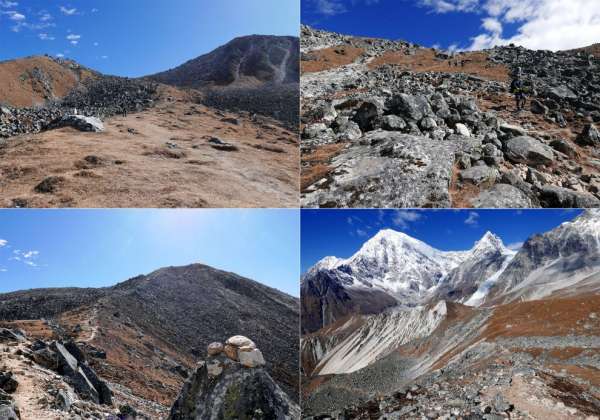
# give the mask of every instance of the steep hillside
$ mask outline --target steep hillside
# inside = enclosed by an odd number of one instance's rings
[[[34,56],[21,59],[0,62],[0,104],[16,107],[29,107],[42,105],[49,101],[62,98],[86,80],[101,77],[98,73],[84,67],[73,61],[53,58],[49,56]]]
[[[208,105],[223,109],[250,111],[270,116],[286,122],[287,126],[296,128],[298,123],[299,81],[299,39],[295,37],[269,36],[252,35],[235,39],[211,52],[189,61],[176,68],[147,77],[153,80],[174,86],[197,89],[203,92],[203,102]]]
[[[576,298],[536,301],[503,305],[495,308],[475,309],[449,303],[446,317],[431,334],[388,350],[388,354],[366,368],[347,374],[309,377],[303,380],[303,390],[310,390],[303,401],[304,416],[338,412],[351,418],[369,419],[384,416],[394,418],[435,418],[446,415],[481,418],[486,415],[495,415],[499,418],[560,419],[587,419],[600,412],[599,352],[600,334],[598,319],[600,301],[598,295],[583,295]]]
[[[199,88],[214,85],[219,86],[256,87],[266,83],[281,84],[298,83],[299,75],[299,38],[291,37],[265,36],[254,35],[237,38],[209,53],[189,61],[175,68],[149,77],[159,82],[175,86]]]
[[[599,75],[600,58],[583,51],[558,52],[534,51],[512,45],[483,51],[452,53],[418,46],[408,42],[347,36],[303,27],[301,35],[301,106],[303,171],[302,176],[302,203],[304,207],[382,207],[386,208],[459,207],[497,208],[562,207],[600,207],[597,148],[600,143]],[[511,80],[520,73],[527,96],[526,108],[518,110],[510,88]]]
[[[548,232],[534,235],[516,252],[506,248],[500,239],[489,231],[469,250],[450,253],[438,251],[417,240],[392,231],[383,231],[368,241],[356,255],[348,259],[326,257],[304,275],[301,300],[303,310],[328,309],[329,301],[304,286],[326,276],[338,296],[362,288],[397,300],[395,305],[379,307],[368,302],[369,311],[362,310],[360,296],[355,301],[338,299],[335,313],[327,312],[327,316],[302,313],[303,333],[301,344],[302,389],[304,416],[335,415],[351,418],[436,418],[450,415],[467,418],[489,415],[513,418],[585,419],[600,412],[600,352],[600,265],[600,212],[589,210]],[[449,260],[452,264],[440,275],[440,270]]]
[[[3,325],[10,328],[21,328],[34,338],[75,340],[90,355],[89,364],[112,389],[116,399],[146,413],[156,410],[164,417],[168,409],[173,403],[190,369],[203,357],[209,344],[241,333],[252,337],[265,354],[266,370],[293,400],[298,398],[298,341],[297,330],[299,311],[297,299],[242,277],[201,265],[191,265],[184,267],[171,267],[158,270],[148,275],[136,277],[112,287],[100,289],[68,289],[34,290],[0,295],[0,320]]]

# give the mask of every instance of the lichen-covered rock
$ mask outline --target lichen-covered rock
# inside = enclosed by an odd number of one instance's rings
[[[238,335],[236,336],[230,337],[226,342],[226,344],[234,346],[239,348],[244,347],[249,347],[256,348],[256,346],[254,342],[245,336]]]
[[[279,387],[267,372],[261,368],[247,368],[221,355],[213,358],[212,362],[219,360],[223,370],[218,376],[210,375],[207,364],[203,362],[199,363],[196,370],[185,383],[177,399],[171,409],[168,420],[198,420],[231,419],[247,420],[260,419],[294,420],[300,417],[300,409]]]
[[[253,368],[265,365],[265,361],[262,354],[260,350],[248,347],[241,347],[238,353],[240,363],[244,366],[248,368]]]
[[[214,342],[208,345],[207,352],[209,356],[212,356],[220,354],[223,352],[224,348],[223,344],[219,342]]]

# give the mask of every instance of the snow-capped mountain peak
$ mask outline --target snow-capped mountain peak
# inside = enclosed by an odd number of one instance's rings
[[[479,253],[498,252],[502,254],[510,253],[513,252],[506,248],[501,238],[489,231],[487,231],[480,240],[475,243],[471,251],[472,254]]]

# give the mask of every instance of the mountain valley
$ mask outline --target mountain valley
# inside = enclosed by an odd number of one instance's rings
[[[532,236],[517,250],[508,249],[499,237],[489,231],[467,251],[441,251],[403,233],[384,229],[370,239],[353,255],[346,259],[326,257],[304,273],[301,284],[301,315],[302,405],[305,418],[363,419],[382,418],[412,419],[451,416],[456,418],[589,419],[600,414],[600,264],[600,212],[589,210],[550,231]],[[386,298],[371,299],[375,294]]]

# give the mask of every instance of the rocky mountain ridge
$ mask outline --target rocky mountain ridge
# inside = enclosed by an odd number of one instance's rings
[[[346,260],[327,257],[318,263],[303,276],[301,285],[303,310],[309,310],[320,302],[321,314],[331,310],[331,315],[316,322],[303,314],[303,331],[313,332],[351,313],[377,313],[389,306],[411,307],[443,300],[459,302],[477,306],[510,302],[516,299],[530,299],[546,297],[558,291],[576,293],[582,288],[591,292],[598,270],[598,242],[600,213],[595,210],[588,210],[571,222],[567,222],[548,233],[532,237],[516,252],[505,247],[500,238],[488,231],[469,251],[441,252],[405,234],[389,230],[380,231],[353,256]],[[344,293],[351,291],[358,294],[363,291],[370,294],[382,295],[397,302],[386,304],[362,311],[346,299]],[[338,288],[336,303],[332,303],[323,289],[313,287],[317,283],[323,283],[325,278],[328,282],[328,290]],[[343,310],[344,306],[353,307],[352,311]]]
[[[454,55],[404,42],[346,36],[302,27],[301,106],[303,169],[302,200],[305,207],[598,207],[596,145],[600,112],[597,106],[599,58],[584,52],[529,51],[515,46],[500,47],[486,51],[461,53]],[[520,72],[526,83],[529,99],[527,109],[517,113],[508,87],[511,77]]]
[[[189,373],[215,337],[231,336],[242,333],[254,336],[258,346],[268,355],[263,369],[292,401],[298,399],[298,363],[297,328],[299,316],[298,300],[283,293],[242,277],[199,264],[184,267],[168,267],[103,289],[65,289],[33,290],[0,295],[0,324],[10,329],[21,328],[34,339],[40,339],[46,342],[53,340],[72,340],[78,343],[83,352],[88,355],[89,365],[113,390],[117,403],[128,405],[138,412],[153,418],[165,417]]]

